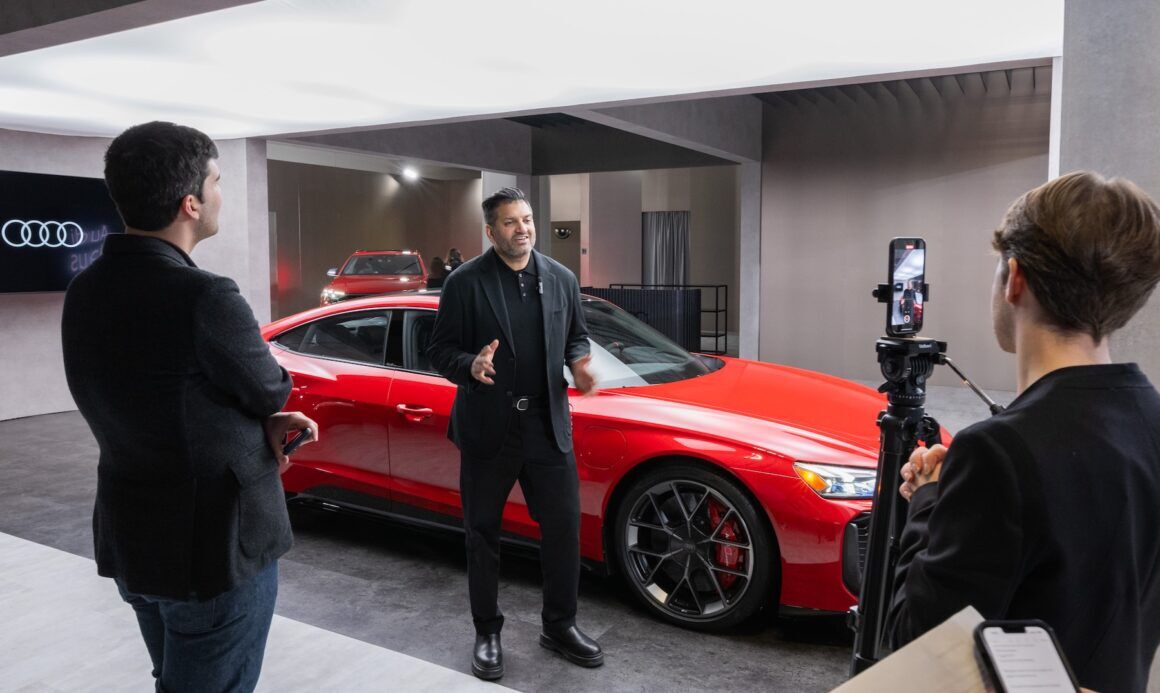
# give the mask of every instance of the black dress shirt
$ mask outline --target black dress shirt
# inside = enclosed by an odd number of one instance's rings
[[[536,397],[542,396],[546,390],[545,375],[546,364],[544,348],[544,331],[539,277],[532,261],[524,270],[516,271],[504,264],[500,273],[504,299],[508,311],[514,344],[512,345],[516,360],[513,397],[531,396]]]

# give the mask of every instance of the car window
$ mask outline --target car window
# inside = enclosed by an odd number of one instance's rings
[[[399,255],[362,255],[352,257],[343,269],[342,275],[422,275],[422,270],[418,254],[401,254]]]
[[[410,370],[431,373],[435,372],[426,353],[427,348],[430,342],[436,315],[435,311],[421,310],[408,310],[405,314],[403,332],[405,336],[404,345],[404,367]]]
[[[287,332],[275,338],[275,342],[287,348],[300,353],[378,365],[383,365],[390,322],[390,312],[383,310],[343,314],[321,319]]]
[[[606,301],[586,298],[581,303],[589,334],[591,359],[590,369],[600,387],[606,388],[629,387],[674,382],[707,374],[723,366],[721,360],[706,360],[692,355],[663,335],[623,310]],[[571,374],[565,366],[565,377],[572,385]]]

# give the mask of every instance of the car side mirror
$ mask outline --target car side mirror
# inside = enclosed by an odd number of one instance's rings
[[[338,274],[338,268],[331,268],[327,270],[327,276],[332,278],[337,276]]]

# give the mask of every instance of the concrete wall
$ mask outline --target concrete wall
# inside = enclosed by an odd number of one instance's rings
[[[1068,0],[1065,6],[1065,32],[1061,102],[1060,173],[1087,168],[1107,175],[1124,176],[1134,181],[1160,202],[1160,96],[1155,86],[1160,82],[1160,45],[1154,40],[1160,30],[1160,4],[1152,0],[1122,0],[1113,5],[1095,0]],[[1126,327],[1111,338],[1112,356],[1116,361],[1137,361],[1155,384],[1160,380],[1160,299],[1155,295]]]
[[[269,209],[276,218],[277,277],[276,314],[281,317],[318,305],[320,291],[329,280],[325,270],[341,265],[353,250],[407,248],[418,250],[426,261],[437,255],[446,259],[448,248],[459,247],[466,260],[479,252],[481,225],[481,180],[402,182],[393,175],[285,162],[271,161],[269,165]]]
[[[990,249],[990,235],[1013,198],[1046,180],[1050,110],[1049,79],[1021,74],[1008,89],[1001,74],[984,88],[979,76],[938,84],[854,89],[825,98],[789,100],[766,106],[762,190],[760,358],[854,378],[879,379],[873,344],[884,331],[885,307],[871,299],[870,290],[885,279],[888,240],[895,236],[923,236],[928,242],[927,269],[932,298],[926,312],[924,335],[950,341],[950,355],[983,387],[1012,389],[1015,363],[995,345],[990,323],[989,294],[996,258]],[[937,376],[935,383],[956,384],[950,372]]]
[[[224,200],[219,234],[199,245],[192,256],[199,266],[235,279],[260,320],[269,319],[269,246],[265,207],[265,172],[264,143],[251,141],[218,141]],[[4,383],[4,397],[0,397],[0,420],[75,409],[64,378],[60,339],[60,324],[64,293],[0,294],[0,382]],[[0,129],[0,170],[102,178],[103,158],[109,139],[65,137]]]
[[[573,222],[577,224],[572,236],[565,240],[553,238],[551,249],[551,256],[570,268],[579,279],[581,275],[581,250],[583,231],[578,225],[584,213],[581,209],[581,187],[582,183],[586,186],[587,177],[580,174],[564,174],[549,177],[551,190],[551,224],[542,224],[538,231],[542,234],[550,233],[558,222]]]
[[[587,276],[581,278],[584,286],[606,287],[611,283],[639,283],[641,279],[641,198],[642,171],[588,173],[587,219],[582,219],[587,231],[588,265]]]

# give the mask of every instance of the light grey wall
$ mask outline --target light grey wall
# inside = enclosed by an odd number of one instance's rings
[[[1104,174],[1127,177],[1138,184],[1155,199],[1160,201],[1160,92],[1156,87],[1160,80],[1160,4],[1152,0],[1121,0],[1113,4],[1097,0],[1068,0],[1065,5],[1065,25],[1061,106],[1060,173],[1087,168]],[[1112,356],[1119,361],[1137,361],[1155,383],[1160,378],[1160,300],[1155,294],[1130,324],[1111,338]]]
[[[235,278],[260,320],[269,319],[269,244],[266,219],[264,143],[235,140],[218,142],[224,199],[219,234],[196,247],[193,257],[200,267]],[[64,293],[0,294],[0,382],[4,383],[4,397],[0,397],[0,420],[75,409],[64,378],[60,339],[60,324]],[[0,170],[102,178],[103,156],[110,140],[101,138],[66,137],[0,129]]]
[[[223,205],[220,217],[220,230],[217,235],[198,244],[191,256],[199,267],[235,279],[261,324],[271,319],[271,244],[268,218],[267,193],[267,164],[265,156],[265,142],[260,140],[223,140],[217,142],[222,180]]]
[[[982,387],[1012,389],[1014,361],[996,347],[991,331],[989,293],[996,260],[990,248],[990,235],[1013,198],[1046,180],[1050,107],[1049,80],[1018,74],[1008,90],[1002,73],[984,88],[978,77],[938,85],[924,84],[852,90],[847,94],[767,106],[762,183],[760,358],[852,378],[879,379],[873,344],[884,331],[885,307],[871,299],[871,288],[886,280],[887,246],[890,237],[912,235],[926,237],[932,299],[926,310],[924,335],[950,341],[950,355]],[[934,381],[949,385],[957,382],[948,371]]]
[[[563,174],[550,176],[551,194],[551,217],[555,220],[577,220],[581,218],[581,184],[584,177],[580,174]]]
[[[759,355],[761,300],[761,237],[762,163],[742,163],[738,170],[738,246],[736,260],[738,279],[738,354],[741,358],[757,359]]]
[[[587,228],[588,276],[582,279],[585,286],[606,287],[611,283],[639,283],[641,279],[641,196],[642,171],[589,173],[587,208],[587,219],[582,219]]]
[[[458,247],[466,260],[479,253],[482,223],[480,210],[481,180],[438,181],[426,179],[405,183],[388,174],[274,161],[269,162],[269,210],[276,214],[277,296],[278,317],[318,306],[320,292],[329,280],[326,269],[339,266],[355,249],[417,249],[427,263],[436,254],[446,260],[448,248]]]
[[[583,232],[579,225],[582,217],[581,202],[582,198],[581,184],[587,185],[587,177],[579,174],[563,174],[549,177],[551,196],[551,204],[550,215],[552,223],[543,225],[538,231],[542,234],[550,234],[558,222],[571,222],[575,224],[573,235],[564,241],[553,237],[551,248],[551,256],[569,268],[580,280],[581,276],[581,248]]]

